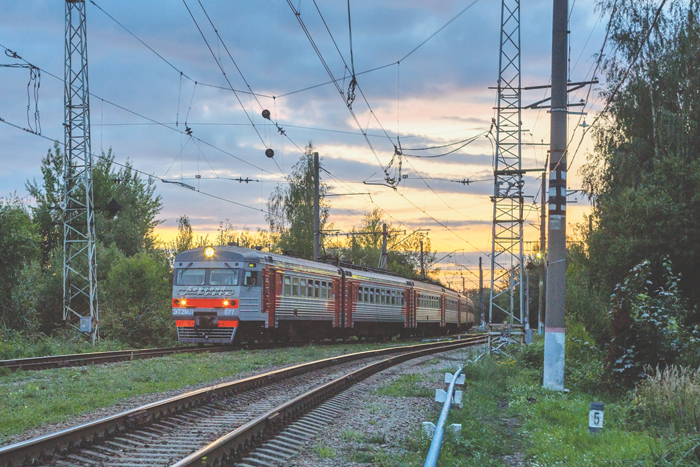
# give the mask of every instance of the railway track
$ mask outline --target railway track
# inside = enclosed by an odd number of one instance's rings
[[[0,360],[0,368],[5,368],[13,371],[22,370],[26,371],[90,365],[160,357],[180,353],[224,352],[233,350],[238,348],[230,346],[213,346],[211,347],[179,347],[148,349],[116,351],[50,356],[5,360]]]
[[[312,362],[194,391],[53,434],[0,448],[0,467],[12,467],[28,464],[32,465],[130,467],[149,465],[220,465],[238,460],[316,406],[375,373],[398,363],[425,355],[483,343],[483,336],[462,340],[415,345],[357,353]]]
[[[153,358],[182,353],[226,352],[244,349],[249,350],[259,350],[279,348],[280,344],[268,343],[246,343],[242,344],[198,347],[192,346],[116,351],[49,356],[4,360],[0,360],[0,369],[5,368],[11,371],[32,371],[56,368],[82,366]],[[308,345],[307,341],[296,343],[285,343],[283,347],[296,347]],[[357,340],[343,342],[343,344],[360,344],[370,342]],[[333,345],[337,342],[329,341],[315,342],[315,345]]]

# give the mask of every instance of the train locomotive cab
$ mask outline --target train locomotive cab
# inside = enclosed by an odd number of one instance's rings
[[[253,317],[260,315],[261,305],[261,266],[255,251],[233,247],[213,247],[209,246],[186,251],[176,256],[174,263],[172,313],[177,329],[178,341],[188,343],[214,343],[223,344],[232,343],[241,323],[241,312],[254,312]]]

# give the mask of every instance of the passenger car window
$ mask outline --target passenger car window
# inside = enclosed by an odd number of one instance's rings
[[[284,296],[291,296],[292,291],[291,278],[285,275],[284,280]]]
[[[293,277],[293,296],[297,297],[300,295],[299,288],[299,278],[295,277]]]

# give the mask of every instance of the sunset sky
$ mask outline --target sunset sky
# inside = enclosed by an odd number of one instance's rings
[[[390,162],[398,136],[405,153],[435,155],[447,150],[410,151],[458,142],[488,131],[493,117],[498,75],[500,0],[399,0],[351,1],[352,53],[356,73],[387,65],[379,70],[359,75],[353,110],[361,127],[368,133],[374,154],[333,84],[309,88],[331,80],[290,6],[291,2],[344,93],[350,84],[340,53],[350,66],[350,52],[347,2],[311,0],[200,1],[150,0],[146,2],[97,0],[88,4],[88,50],[93,153],[114,149],[117,163],[129,160],[139,171],[193,186],[202,193],[158,181],[157,193],[163,198],[161,239],[172,238],[179,215],[188,214],[198,234],[212,233],[225,220],[238,227],[265,228],[265,204],[271,191],[281,183],[301,154],[299,150],[312,140],[328,173],[321,176],[333,195],[330,222],[343,232],[360,223],[363,214],[378,206],[399,229],[427,228],[439,257],[458,250],[441,263],[446,273],[464,266],[474,270],[480,255],[489,266],[493,184],[493,145],[483,136],[453,154],[437,158],[403,158],[402,173],[409,176],[396,189],[362,183],[382,181],[382,167]],[[0,124],[0,196],[26,196],[25,180],[40,177],[40,161],[55,139],[63,141],[63,90],[62,79],[64,55],[64,2],[53,0],[1,1],[0,44],[42,69],[38,105],[43,138]],[[551,0],[521,2],[522,86],[548,84],[551,64]],[[599,17],[591,0],[570,1],[571,59],[571,81],[590,80],[594,62],[603,40],[607,19]],[[28,69],[4,67],[0,69],[0,119],[27,128]],[[544,110],[523,111],[523,142],[549,143],[549,114]],[[542,167],[548,146],[524,146],[523,168]],[[578,172],[592,144],[586,139],[569,170],[569,189],[579,188]],[[569,209],[568,223],[580,222],[589,205],[581,197]],[[569,117],[569,136],[575,149],[582,132],[579,115]],[[538,239],[538,213],[530,212],[526,224],[526,240]],[[539,197],[540,180],[528,175],[524,194]],[[226,50],[227,48],[256,97],[231,91],[226,76],[235,90],[248,90]],[[525,92],[523,105],[544,98],[544,90]],[[260,116],[265,108],[289,138]],[[570,103],[586,98],[587,87],[570,95]],[[587,110],[601,107],[594,88]],[[465,9],[457,18],[423,45],[419,45]],[[208,47],[188,11],[188,7],[209,43]],[[266,146],[275,150],[274,160],[265,157]],[[240,177],[258,180],[247,184],[229,179]],[[10,57],[2,57],[1,64],[22,63]],[[476,181],[468,186],[457,182],[465,178]],[[220,34],[218,40],[207,14]]]

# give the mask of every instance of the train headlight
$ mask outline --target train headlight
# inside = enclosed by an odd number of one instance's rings
[[[180,302],[181,305],[184,306],[187,304],[187,301],[184,299],[183,298]]]
[[[224,306],[229,306],[230,303],[229,300],[224,300],[223,303]]]
[[[207,258],[211,258],[213,257],[215,253],[215,249],[213,247],[209,246],[204,249],[204,253]]]

